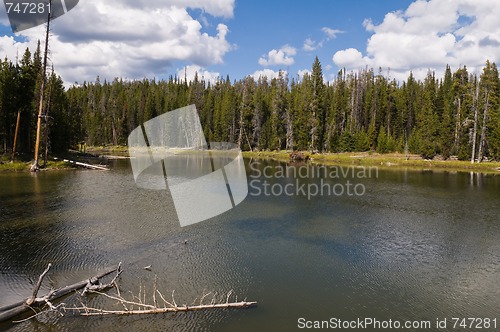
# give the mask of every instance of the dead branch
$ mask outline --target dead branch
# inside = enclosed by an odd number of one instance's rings
[[[83,316],[93,316],[116,315],[138,315],[136,314],[145,315],[150,314],[171,313],[203,310],[210,309],[218,309],[241,308],[249,308],[257,305],[257,302],[243,302],[235,302],[214,304],[210,304],[191,306],[184,305],[182,306],[172,307],[158,308],[142,310],[107,310],[87,307],[71,308],[71,310],[86,311],[80,314]]]
[[[154,306],[158,307],[157,306],[156,296],[157,288],[157,275],[155,275],[155,277],[153,287],[153,302]]]
[[[40,276],[38,282],[33,292],[35,298],[31,297],[22,301],[6,306],[0,308],[0,323],[11,319],[17,316],[31,311],[37,314],[36,308],[50,307],[49,303],[68,294],[86,286],[88,282],[88,279],[68,286],[52,290],[47,294],[41,298],[36,297],[44,278],[51,266],[51,263]],[[99,274],[93,278],[99,279],[117,270],[117,268],[113,268]],[[55,308],[61,309],[65,306],[52,306]]]
[[[48,300],[46,298],[48,295],[44,297],[46,305],[50,308],[49,309],[48,311],[57,313],[62,317],[64,316],[62,312],[59,309],[63,308],[65,305],[65,303],[60,303],[59,305],[55,306]],[[32,308],[32,309],[35,314],[27,318],[21,320],[13,321],[13,323],[20,323],[25,322],[34,318],[38,316],[46,313],[47,311],[42,310],[38,312],[36,312],[36,310]]]
[[[40,277],[34,291],[35,299],[31,298],[24,301],[19,306],[12,306],[0,308],[0,321],[8,319],[30,310],[35,313],[28,318],[16,322],[23,322],[33,318],[45,312],[55,312],[64,317],[64,312],[73,312],[82,316],[127,315],[141,315],[195,311],[211,309],[249,308],[255,306],[258,302],[240,301],[236,298],[233,302],[233,289],[219,298],[216,293],[202,291],[202,295],[194,300],[190,306],[186,304],[178,305],[175,298],[175,289],[171,294],[171,301],[167,301],[165,297],[157,288],[157,276],[155,276],[152,292],[148,294],[145,286],[141,285],[137,296],[130,292],[131,298],[127,299],[122,295],[116,281],[121,272],[121,262],[117,268],[78,283],[51,291],[43,297],[37,299],[36,295],[44,278],[51,266],[50,264]],[[52,301],[80,288],[84,288],[82,294],[95,294],[103,296],[111,300],[115,301],[115,305],[119,305],[123,308],[115,309],[107,309],[95,308],[83,303],[80,297],[80,306],[68,307],[63,302],[55,306]],[[113,272],[117,272],[109,284],[101,284],[99,279]],[[110,288],[115,288],[117,293],[112,295],[104,292]],[[41,307],[40,311],[35,310],[36,307]],[[161,299],[162,303],[158,300],[157,295]],[[152,302],[148,302],[149,295]],[[29,300],[32,305],[27,305]]]
[[[125,300],[124,298],[117,296],[108,295],[108,294],[100,292],[94,291],[90,291],[90,292],[101,295],[110,299],[115,300],[123,304],[127,304],[134,305],[147,308],[153,309],[157,308],[155,306],[137,302]]]
[[[82,296],[86,295],[89,292],[94,291],[104,291],[108,289],[113,288],[116,284],[116,280],[120,275],[122,272],[121,265],[122,263],[120,262],[116,270],[116,274],[110,282],[106,284],[101,284],[99,278],[93,277],[89,279],[85,287],[82,292]]]
[[[157,291],[161,298],[165,304],[171,307],[174,307],[174,305],[167,301],[165,299],[163,295],[160,291]]]
[[[32,294],[31,298],[27,299],[25,304],[29,306],[35,302],[37,295],[42,283],[45,276],[49,271],[52,265],[50,262],[47,267],[41,275],[40,275],[37,283],[33,290],[33,294]]]
[[[105,309],[92,307],[82,303],[77,307],[68,308],[64,307],[63,310],[75,312],[83,316],[127,315],[140,315],[196,311],[210,309],[243,308],[247,308],[255,306],[258,302],[250,301],[237,301],[239,300],[231,301],[234,292],[232,289],[219,299],[217,297],[217,293],[213,293],[212,298],[206,302],[207,297],[213,292],[206,293],[204,290],[198,302],[198,297],[194,300],[192,305],[188,306],[187,304],[177,305],[175,298],[175,289],[171,295],[172,301],[167,301],[162,293],[157,288],[157,279],[156,275],[153,285],[152,304],[148,303],[146,296],[147,292],[145,286],[140,285],[138,296],[130,292],[130,299],[127,299],[122,296],[117,285],[115,287],[117,294],[112,295],[98,291],[89,290],[89,293],[98,294],[116,302],[116,305],[121,305],[124,309]],[[164,303],[158,303],[157,294]]]
[[[66,311],[75,311],[84,316],[124,315],[141,315],[179,312],[196,311],[210,309],[245,308],[254,307],[258,302],[250,301],[231,302],[230,298],[233,293],[232,290],[227,293],[225,297],[225,301],[216,302],[215,295],[214,296],[209,304],[204,304],[203,300],[211,293],[203,294],[199,304],[189,306],[185,304],[180,306],[175,303],[174,298],[174,292],[172,292],[173,303],[167,302],[160,291],[156,290],[157,293],[164,302],[164,306],[161,307],[156,304],[155,305],[144,303],[144,297],[133,296],[133,300],[127,300],[118,294],[116,296],[94,291],[90,291],[90,292],[104,296],[115,301],[123,306],[125,310],[111,310],[91,307],[83,304],[79,307],[69,308],[62,308]],[[139,309],[132,309],[136,307]]]

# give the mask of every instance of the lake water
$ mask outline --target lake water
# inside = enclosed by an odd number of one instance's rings
[[[371,176],[362,177],[359,173],[319,178],[308,172],[305,179],[288,169],[285,177],[275,176],[286,165],[269,161],[256,163],[246,159],[248,179],[253,182],[246,200],[228,212],[204,222],[180,228],[169,192],[141,189],[136,186],[127,160],[115,161],[110,172],[81,170],[27,174],[0,174],[0,305],[13,303],[29,296],[38,277],[49,262],[53,264],[40,293],[82,280],[122,261],[124,271],[118,282],[123,293],[151,290],[156,274],[159,289],[170,297],[174,289],[176,302],[190,304],[205,291],[224,294],[231,290],[241,298],[258,301],[258,307],[242,310],[218,310],[165,315],[91,318],[50,314],[16,325],[0,324],[0,330],[25,331],[285,331],[297,330],[301,321],[349,320],[371,318],[383,321],[429,321],[434,325],[437,319],[447,319],[447,328],[451,331],[452,318],[474,317],[496,319],[500,329],[500,175],[412,170],[381,170]],[[345,185],[347,181],[358,186],[358,195],[315,194],[310,197],[295,189],[301,185],[323,186]],[[103,298],[95,297],[90,300],[93,306],[110,305]],[[264,195],[264,180],[277,195]],[[63,300],[70,305],[78,304],[75,295]],[[278,192],[288,184],[289,195]],[[143,270],[146,265],[152,265],[152,271]]]

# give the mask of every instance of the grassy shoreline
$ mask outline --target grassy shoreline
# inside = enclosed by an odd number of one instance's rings
[[[494,173],[500,174],[500,162],[484,162],[471,164],[470,161],[448,160],[429,160],[423,159],[418,155],[408,155],[408,160],[404,154],[395,153],[385,154],[380,154],[372,152],[344,153],[324,153],[312,154],[309,152],[303,152],[303,155],[310,157],[310,162],[317,164],[332,165],[365,166],[375,166],[389,169],[406,168],[432,170],[447,170],[452,171]],[[290,152],[284,151],[261,151],[259,152],[243,152],[243,156],[248,158],[263,159],[270,159],[285,162],[290,162]]]
[[[491,173],[500,174],[500,162],[484,162],[471,164],[470,161],[448,160],[426,160],[417,155],[412,154],[407,157],[403,154],[398,153],[380,154],[372,152],[330,153],[320,153],[312,154],[309,152],[301,152],[301,154],[308,157],[311,163],[327,165],[368,166],[375,166],[386,169],[408,168],[418,170],[441,170],[471,172]],[[262,151],[256,152],[244,151],[243,156],[247,158],[262,159],[267,159],[285,162],[290,162],[290,151]],[[114,155],[121,156],[128,155],[128,148],[125,146],[100,146],[98,147],[87,147],[86,152],[95,155]],[[31,162],[19,161],[12,163],[4,158],[0,158],[0,172],[29,172]],[[70,169],[74,168],[70,164],[60,161],[49,161],[45,170],[53,170]]]
[[[380,154],[373,152],[330,153],[322,153],[312,154],[309,152],[301,152],[304,156],[309,156],[310,162],[318,164],[331,165],[366,166],[375,166],[388,169],[407,168],[418,170],[420,169],[443,170],[454,171],[491,173],[500,174],[500,162],[484,162],[471,164],[470,161],[450,160],[429,160],[423,159],[420,155],[410,154],[407,159],[405,154],[397,153]],[[283,162],[290,162],[290,151],[262,151],[256,152],[244,151],[243,156],[247,158],[262,159],[270,159]],[[88,147],[87,152],[104,155],[108,154],[121,155],[128,155],[128,148],[125,146],[106,146],[104,147]]]
[[[96,159],[101,160],[105,160],[97,156],[90,154],[82,154],[76,151],[71,150],[61,154],[59,159],[52,156],[48,158],[46,166],[40,168],[40,172],[60,170],[70,170],[80,168],[73,164],[62,160],[66,158],[70,160],[85,162],[89,159],[91,160],[89,163]],[[12,163],[10,155],[0,155],[0,173],[9,173],[30,172],[33,162],[28,155],[24,154],[17,156],[15,160]],[[43,160],[39,160],[40,165],[43,166]]]
[[[0,173],[9,173],[26,172],[30,172],[30,168],[33,163],[31,162],[19,161],[17,160],[13,162],[7,161],[2,161],[0,164]],[[70,164],[63,161],[47,161],[47,166],[40,171],[45,171],[73,169],[74,167]]]
[[[120,145],[116,146],[90,146],[86,147],[85,152],[86,153],[97,155],[113,155],[122,156],[127,155],[128,157],[128,146],[125,146]]]

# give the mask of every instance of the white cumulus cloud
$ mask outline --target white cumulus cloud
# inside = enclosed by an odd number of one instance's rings
[[[325,43],[331,40],[336,38],[338,34],[344,33],[344,31],[327,27],[325,27],[321,28],[321,30],[324,34],[325,36],[318,42],[309,37],[304,41],[302,49],[307,52],[311,52],[319,49],[322,48]]]
[[[302,79],[306,74],[310,75],[312,74],[311,70],[307,69],[302,69],[304,70],[298,70],[297,75],[300,81],[301,79],[302,81]]]
[[[202,67],[223,63],[225,54],[233,48],[226,38],[229,30],[225,24],[218,24],[213,35],[203,31],[202,25],[188,13],[187,8],[197,8],[202,10],[205,15],[228,18],[233,16],[235,0],[95,0],[93,1],[82,1],[71,11],[54,21],[51,26],[50,57],[58,74],[68,83],[94,80],[98,74],[102,78],[122,77],[132,79],[165,75],[175,61],[183,61]],[[24,40],[16,41],[7,37],[0,38],[0,57],[8,56],[12,61],[16,53],[22,53],[27,46],[35,50],[37,40],[44,38],[44,26],[22,31],[19,35]]]
[[[339,67],[354,68],[362,67],[368,60],[364,58],[361,52],[353,48],[348,49],[339,51],[334,54],[333,60]]]
[[[423,78],[429,69],[441,73],[447,64],[455,68],[466,64],[471,71],[483,66],[487,59],[494,61],[500,60],[500,25],[496,14],[500,12],[500,2],[485,0],[432,0],[428,1],[416,0],[404,11],[397,11],[386,14],[382,23],[375,24],[368,18],[362,23],[366,30],[373,33],[369,39],[365,51],[351,48],[336,52],[333,57],[334,63],[341,67],[356,69],[364,66],[390,68],[391,72],[395,78],[402,79],[406,78],[410,70],[419,78]]]
[[[274,49],[269,51],[267,55],[260,58],[258,63],[263,66],[269,66],[282,65],[289,66],[294,63],[294,58],[292,57],[296,55],[296,49],[288,45],[285,45],[278,50]]]
[[[255,79],[253,80],[257,80],[260,78],[265,78],[268,80],[270,80],[274,78],[278,78],[279,76],[280,71],[274,71],[270,69],[263,69],[265,70],[261,70],[255,71],[251,76]],[[283,71],[283,69],[281,72],[283,77],[285,77],[287,75],[287,71]]]
[[[328,40],[336,38],[338,34],[344,33],[344,31],[336,29],[329,28],[327,27],[323,27],[321,30],[324,32]]]
[[[303,46],[303,50],[307,52],[311,52],[316,50],[322,47],[323,46],[323,42],[317,42],[311,39],[312,38],[307,38],[304,42]]]
[[[304,50],[308,52],[313,51],[317,49],[316,42],[310,38],[308,38],[304,41],[303,48]]]
[[[177,77],[184,81],[185,77],[187,79],[187,83],[193,81],[196,74],[197,73],[199,81],[203,80],[212,84],[214,84],[221,76],[219,72],[211,72],[206,70],[206,69],[196,65],[189,65],[177,71]]]

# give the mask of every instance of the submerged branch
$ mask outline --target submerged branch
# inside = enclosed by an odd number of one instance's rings
[[[50,262],[47,267],[44,271],[39,277],[38,281],[35,287],[34,286],[32,297],[26,300],[26,304],[29,306],[35,302],[37,295],[42,283],[45,276],[49,271],[52,265]]]
[[[72,311],[76,312],[82,316],[95,316],[118,315],[143,315],[195,311],[211,309],[249,308],[257,305],[256,301],[237,301],[237,296],[235,301],[230,300],[234,290],[230,290],[221,300],[217,301],[215,293],[209,303],[204,303],[204,299],[212,293],[203,293],[198,304],[194,304],[198,298],[193,301],[193,305],[177,305],[174,297],[175,291],[172,292],[172,302],[167,301],[162,293],[156,289],[156,280],[155,278],[154,292],[152,298],[153,304],[146,303],[145,291],[141,285],[138,296],[131,295],[132,299],[128,300],[121,296],[118,286],[116,295],[110,295],[105,293],[94,291],[90,291],[91,293],[98,294],[110,299],[123,306],[123,310],[95,308],[81,303],[81,307],[63,308],[64,311]],[[163,302],[163,307],[159,306],[156,300],[157,293]]]
[[[196,311],[210,309],[217,309],[240,308],[249,308],[257,305],[257,302],[254,301],[250,302],[240,301],[242,302],[235,302],[212,304],[189,306],[186,305],[173,307],[157,308],[141,310],[107,310],[87,307],[67,308],[64,310],[70,310],[85,311],[79,314],[85,316],[92,316],[115,315],[144,315],[149,314],[172,313],[179,312]]]
[[[6,307],[0,308],[0,322],[32,310],[34,314],[25,319],[15,321],[15,323],[21,323],[47,312],[55,312],[61,316],[66,312],[72,312],[82,316],[129,315],[142,315],[196,311],[210,309],[249,308],[257,305],[256,301],[238,301],[237,296],[233,302],[233,289],[219,297],[214,293],[205,291],[190,304],[177,305],[175,298],[175,289],[171,294],[171,301],[167,301],[164,295],[157,288],[157,276],[155,276],[152,292],[148,295],[144,286],[140,285],[137,297],[131,292],[131,299],[126,299],[121,293],[117,283],[117,278],[122,274],[121,262],[117,267],[91,278],[69,286],[50,291],[47,295],[40,298],[36,296],[45,276],[49,271],[51,263],[40,276],[37,284],[34,289],[32,297],[22,302]],[[100,295],[113,301],[122,308],[110,309],[96,308],[82,302],[82,296],[79,306],[68,307],[64,302],[54,306],[53,301],[80,288],[84,288],[80,295],[93,294]],[[117,272],[108,284],[101,284],[99,279],[113,272]],[[116,294],[108,294],[104,292],[111,288],[116,288]],[[147,299],[151,295],[151,300]],[[157,299],[158,295],[161,301]]]
[[[55,306],[51,305],[53,301],[84,287],[88,284],[88,279],[78,282],[74,284],[53,290],[44,296],[39,298],[37,294],[45,276],[48,272],[52,264],[50,264],[40,276],[38,282],[34,289],[32,297],[31,297],[20,302],[5,306],[0,308],[0,322],[7,321],[17,316],[31,311],[36,314],[38,313],[36,309],[43,310],[44,306],[53,310],[53,308],[59,309],[63,309],[64,305]],[[118,270],[119,267],[107,270],[91,278],[92,279],[98,280]],[[33,319],[33,316],[29,317]]]

